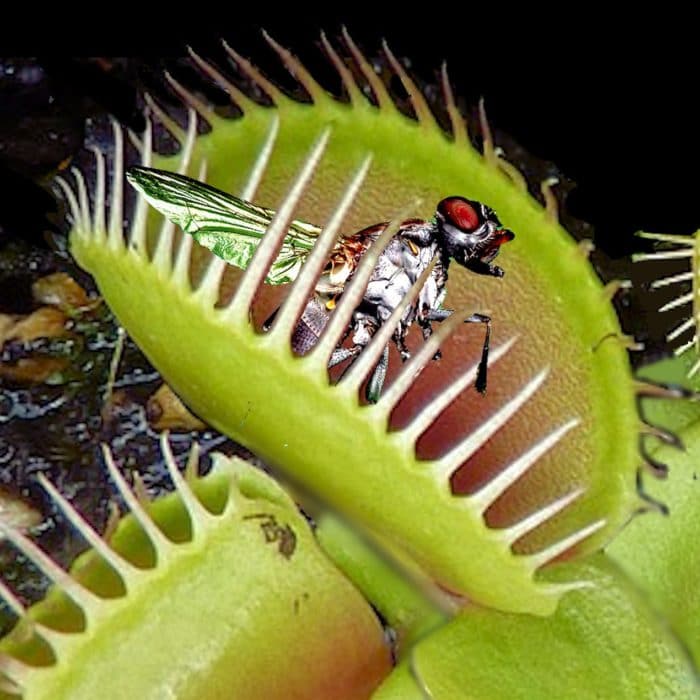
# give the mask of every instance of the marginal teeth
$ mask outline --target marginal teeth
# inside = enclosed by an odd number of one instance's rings
[[[342,385],[353,391],[357,391],[367,375],[376,364],[394,332],[397,325],[411,303],[415,300],[427,281],[438,258],[434,257],[430,264],[424,270],[405,296],[374,335],[371,341],[347,371],[342,380]]]
[[[123,194],[124,160],[123,131],[121,127],[113,118],[112,123],[114,143],[114,152],[112,185],[108,239],[108,247],[114,252],[120,252],[124,247],[123,230]]]
[[[13,592],[5,583],[1,577],[0,580],[0,600],[3,600],[14,614],[18,617],[24,617],[26,610],[21,602]]]
[[[191,292],[192,288],[190,277],[191,259],[193,244],[193,236],[184,234],[181,238],[177,253],[176,259],[173,267],[172,278],[179,286]],[[204,182],[206,178],[207,163],[204,159],[201,163],[197,179]]]
[[[396,106],[386,87],[350,36],[344,26],[341,31],[344,40],[362,74],[369,84],[380,108],[388,112],[396,112]]]
[[[165,272],[170,272],[172,268],[173,251],[176,228],[173,222],[164,217],[159,234],[157,238],[156,248],[152,258],[154,265]],[[197,119],[195,111],[189,108],[188,115],[188,126],[186,134],[182,132],[180,156],[177,173],[185,176],[191,167],[192,159],[197,132]],[[139,201],[146,198],[139,192]]]
[[[328,40],[323,30],[320,34],[322,44],[338,74],[339,74],[350,99],[351,105],[356,106],[364,102],[363,96],[351,72],[340,58],[335,50]]]
[[[151,96],[149,93],[144,93],[144,98],[149,112],[153,114],[166,130],[179,144],[183,144],[186,139],[186,131],[172,118],[167,114]]]
[[[228,94],[233,103],[244,113],[248,110],[256,107],[255,103],[236,86],[227,79],[208,62],[201,58],[191,47],[187,47],[188,53],[197,66]]]
[[[187,106],[194,110],[205,120],[210,124],[215,121],[216,115],[213,109],[207,104],[200,100],[180,83],[172,77],[170,73],[165,71],[164,75],[167,81]]]
[[[665,479],[668,475],[668,466],[664,463],[656,459],[649,455],[643,445],[640,445],[640,452],[643,459],[644,459],[645,465],[648,469],[656,478]]]
[[[73,526],[114,570],[120,574],[127,589],[133,584],[135,577],[142,573],[130,562],[122,557],[110,547],[103,539],[46,478],[43,474],[38,474],[38,481],[54,503],[58,506],[66,518]]]
[[[226,261],[222,258],[212,255],[205,271],[195,292],[196,296],[205,307],[211,307],[217,302],[224,274],[228,265]]]
[[[414,110],[417,121],[426,129],[435,130],[438,126],[425,98],[420,90],[390,49],[386,41],[382,42],[383,49],[393,69],[400,80],[409,97]]]
[[[483,513],[533,466],[538,462],[541,457],[561,441],[566,434],[580,423],[580,419],[576,418],[571,420],[540,440],[513,462],[496,475],[476,493],[469,496],[470,501]]]
[[[692,347],[696,345],[698,341],[698,336],[695,334],[691,340],[675,348],[674,352],[674,356],[678,357],[688,350]]]
[[[279,44],[263,29],[263,37],[279,56],[285,66],[291,74],[307,91],[313,103],[325,97],[325,92],[322,87],[305,67],[290,51]]]
[[[551,545],[535,554],[526,556],[535,570],[540,568],[603,528],[606,524],[606,519],[601,519],[573,533],[567,537]]]
[[[326,264],[331,250],[337,241],[341,226],[355,199],[365,179],[371,163],[371,157],[367,156],[347,188],[333,214],[316,242],[313,250],[305,262],[291,292],[285,301],[275,320],[271,333],[276,334],[280,342],[289,342],[299,317],[314,289],[319,275]]]
[[[693,292],[690,292],[675,299],[670,301],[659,308],[659,312],[664,312],[673,309],[691,302],[695,296]]]
[[[81,216],[80,225],[83,229],[89,229],[90,225],[90,209],[88,196],[84,178],[82,173],[77,167],[72,167],[71,169],[77,184]]]
[[[276,113],[271,120],[270,126],[263,145],[260,149],[257,157],[240,195],[243,200],[249,201],[253,200],[269,164],[270,159],[274,149],[279,129],[279,117]]]
[[[145,197],[139,195],[137,202],[130,234],[130,246],[138,251],[145,251],[147,229],[146,225],[148,209],[148,204]],[[146,119],[146,124],[141,151],[141,164],[145,167],[150,167],[152,159],[152,124],[150,119]],[[102,168],[105,164],[102,160]]]
[[[177,172],[183,175],[187,175],[191,165],[194,148],[197,136],[197,119],[196,114],[192,109],[188,109],[188,122],[187,131],[184,138],[181,142],[182,148]]]
[[[58,176],[54,180],[59,186],[63,193],[69,205],[74,227],[79,227],[79,222],[81,221],[81,211],[74,193],[72,189],[62,177]],[[78,229],[81,235],[86,235],[87,232]]]
[[[108,446],[103,445],[102,451],[105,464],[112,480],[127,506],[150,540],[156,554],[156,563],[161,557],[165,558],[173,549],[174,545],[163,533],[154,522],[131,490],[116,466]]]
[[[61,568],[33,542],[18,531],[6,525],[0,521],[0,531],[7,539],[48,577],[62,589],[73,601],[87,612],[95,612],[100,600],[94,593],[80,584]]]
[[[286,234],[296,208],[323,155],[330,136],[330,126],[323,131],[313,147],[295,180],[288,194],[275,214],[270,226],[258,247],[230,303],[223,312],[226,321],[242,324],[248,324],[249,314],[256,291],[263,280]]]
[[[401,366],[399,373],[390,386],[383,391],[380,402],[372,408],[377,411],[382,411],[387,418],[400,400],[413,384],[418,376],[432,359],[443,343],[465,320],[472,312],[466,312],[462,313],[456,312],[441,324],[438,328],[411,358]],[[476,364],[472,369],[476,373]]]
[[[161,433],[160,441],[161,451],[171,479],[189,515],[192,532],[192,542],[203,539],[205,526],[212,521],[212,515],[201,503],[195,495],[187,482],[178,469],[169,441],[167,430]]]
[[[448,75],[447,67],[447,63],[443,61],[441,72],[441,83],[448,114],[451,122],[453,138],[456,144],[463,144],[467,142],[468,137],[465,122],[456,105],[454,95]]]
[[[667,334],[666,339],[670,342],[684,333],[691,329],[695,324],[695,319],[691,317],[674,329],[674,330]]]
[[[270,81],[258,70],[256,66],[239,54],[231,47],[226,42],[222,40],[223,47],[233,60],[239,69],[249,78],[267,95],[274,105],[279,105],[288,99],[280,89]]]
[[[448,484],[451,477],[455,470],[477,451],[481,447],[509,420],[513,417],[528,400],[534,395],[544,382],[549,372],[546,367],[524,386],[518,394],[474,430],[460,443],[435,463],[434,474],[437,480],[444,484]]]
[[[0,677],[0,691],[13,695],[21,696],[21,687],[23,679],[30,673],[33,667],[27,665],[13,657],[0,651],[0,672],[8,677],[7,682],[5,678]]]
[[[421,410],[404,430],[409,431],[415,441],[465,389],[474,382],[478,371],[478,364],[475,364],[462,373],[458,379],[454,381],[427,404]],[[501,345],[491,350],[488,362],[489,367],[501,359],[512,347],[517,340],[517,336],[510,339]],[[401,378],[408,383],[411,379],[407,376]]]
[[[633,256],[634,262],[657,260],[666,260],[684,258],[691,258],[694,254],[694,250],[691,248],[681,248],[683,249],[668,250],[651,253],[640,254]]]
[[[517,523],[507,528],[502,531],[506,541],[511,545],[546,522],[565,509],[585,492],[585,489],[579,488],[545,506],[526,517]]]
[[[651,283],[650,288],[655,289],[679,282],[691,281],[695,274],[691,271],[689,272],[682,273],[657,280]]]
[[[193,237],[189,235],[181,236],[180,244],[178,248],[175,262],[172,273],[172,279],[180,286],[184,289],[191,291],[189,275],[193,242]]]
[[[370,246],[368,250],[362,257],[352,277],[343,291],[341,298],[329,320],[327,325],[319,341],[306,357],[320,364],[325,370],[336,347],[340,342],[355,310],[363,297],[370,277],[375,268],[379,256],[395,235],[400,224],[417,204],[413,202],[410,207],[404,207],[389,223],[384,231]]]
[[[691,378],[700,370],[700,359],[694,363],[688,374],[688,377]]]

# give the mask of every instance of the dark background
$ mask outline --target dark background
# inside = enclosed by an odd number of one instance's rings
[[[23,25],[5,27],[0,48],[5,55],[38,56],[31,62],[3,60],[0,73],[0,236],[19,236],[41,243],[46,213],[52,210],[54,197],[34,184],[48,181],[57,164],[74,154],[82,143],[85,119],[111,113],[136,129],[140,125],[138,89],[145,87],[158,93],[162,67],[188,78],[182,57],[187,44],[224,67],[218,39],[222,37],[288,87],[293,84],[259,34],[261,26],[294,51],[332,89],[338,89],[317,42],[319,28],[336,40],[343,23],[369,56],[379,55],[381,38],[387,38],[397,56],[410,58],[412,73],[424,84],[434,83],[442,60],[447,60],[453,84],[468,114],[484,96],[490,120],[509,156],[516,150],[508,135],[537,160],[555,164],[560,172],[577,184],[567,199],[567,212],[592,224],[596,246],[614,260],[646,246],[632,235],[638,229],[690,234],[700,223],[698,204],[700,139],[697,126],[697,62],[690,37],[684,36],[684,20],[670,20],[657,13],[640,29],[640,12],[614,27],[605,16],[585,17],[569,6],[523,22],[503,11],[503,17],[476,15],[472,6],[452,10],[438,6],[382,13],[353,6],[311,14],[295,5],[292,15],[282,16],[273,8],[242,17],[238,7],[191,8],[179,17],[139,20],[104,7],[91,10],[105,14],[87,28],[54,30],[46,17],[39,31],[15,31]],[[554,170],[545,165],[538,172]]]

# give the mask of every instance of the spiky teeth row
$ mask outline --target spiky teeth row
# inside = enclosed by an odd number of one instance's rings
[[[19,618],[18,626],[0,644],[0,691],[33,699],[115,697],[203,697],[218,688],[221,696],[252,697],[286,697],[325,687],[344,689],[343,697],[358,696],[353,684],[372,689],[388,671],[390,661],[380,624],[365,601],[332,566],[316,545],[310,528],[286,494],[270,477],[241,461],[214,454],[214,468],[207,477],[196,479],[198,456],[196,448],[190,454],[185,477],[180,473],[165,434],[160,444],[176,493],[147,504],[128,486],[105,446],[104,463],[129,514],[122,519],[108,544],[43,475],[38,480],[53,503],[91,547],[68,574],[26,536],[0,522],[0,531],[55,584],[46,600],[27,610],[6,583],[0,580],[0,595]],[[343,648],[336,658],[328,652],[328,640]],[[81,624],[69,623],[78,610]],[[312,673],[301,661],[314,661]]]
[[[635,262],[686,260],[690,263],[690,271],[670,275],[654,280],[649,287],[655,290],[678,284],[692,283],[690,292],[680,294],[660,307],[658,312],[667,312],[690,305],[691,309],[690,316],[675,327],[666,336],[667,341],[671,343],[692,331],[692,337],[675,348],[674,353],[678,357],[693,348],[696,355],[700,354],[700,347],[698,343],[697,322],[700,305],[698,303],[699,288],[697,283],[698,239],[697,234],[689,236],[641,232],[638,236],[672,246],[652,253],[637,254],[632,257]],[[695,375],[700,369],[700,358],[689,369],[689,377]]]

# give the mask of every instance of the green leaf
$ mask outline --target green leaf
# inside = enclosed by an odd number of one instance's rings
[[[336,517],[326,514],[318,522],[316,535],[320,545],[332,560],[357,587],[374,608],[378,610],[395,635],[395,651],[399,659],[420,638],[445,622],[446,618],[436,601],[432,601],[424,590],[389,562],[360,535]]]
[[[214,454],[215,468],[204,478],[191,483],[149,505],[150,516],[136,510],[122,519],[109,545],[124,558],[108,564],[94,549],[87,552],[72,566],[73,587],[53,587],[46,599],[29,609],[12,632],[0,642],[0,698],[5,675],[17,683],[26,700],[75,700],[103,698],[206,700],[221,698],[365,698],[390,669],[390,655],[379,620],[359,594],[320,551],[308,524],[282,489],[261,471],[241,461]],[[143,529],[141,515],[158,534]],[[86,535],[88,526],[78,519],[77,528]],[[17,659],[27,666],[17,669]]]
[[[664,446],[655,452],[654,456],[670,465],[666,481],[649,483],[648,490],[653,497],[667,505],[670,514],[665,517],[659,515],[637,519],[631,522],[609,547],[608,552],[648,596],[651,603],[666,619],[694,656],[696,663],[700,664],[700,423],[695,422],[679,434],[685,445],[684,452],[670,446]]]
[[[650,610],[636,589],[612,563],[600,555],[585,563],[563,566],[556,574],[588,579],[593,587],[570,593],[561,602],[555,615],[547,618],[508,614],[476,608],[466,609],[454,620],[418,644],[409,659],[387,679],[373,696],[373,700],[397,700],[412,697],[429,697],[434,700],[534,700],[560,698],[575,700],[613,699],[618,700],[690,700],[700,692],[694,670],[681,647]]]
[[[678,433],[691,424],[700,419],[700,401],[682,400],[671,398],[667,399],[654,397],[642,399],[642,411],[645,418],[653,424],[661,425],[670,430]],[[667,358],[641,368],[638,372],[638,378],[645,380],[680,387],[692,391],[700,391],[700,374],[688,378],[688,373],[696,361],[692,353],[687,352],[679,357]]]

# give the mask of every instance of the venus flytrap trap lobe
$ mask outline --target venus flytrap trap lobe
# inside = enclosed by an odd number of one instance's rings
[[[373,695],[373,700],[423,700],[427,698],[477,698],[481,700],[564,698],[569,700],[658,698],[684,700],[698,697],[699,684],[696,671],[682,646],[666,625],[649,607],[647,598],[615,564],[602,553],[578,562],[566,564],[548,573],[559,578],[580,577],[594,581],[595,585],[564,597],[554,615],[546,618],[510,614],[474,607],[463,611],[449,622],[417,642],[404,659]],[[653,525],[651,518],[636,524]]]
[[[304,105],[287,97],[227,46],[238,67],[272,99],[274,108],[259,107],[207,62],[193,55],[195,62],[233,97],[245,117],[225,121],[173,80],[177,93],[213,126],[211,133],[196,138],[196,118],[191,111],[187,134],[151,99],[152,112],[183,144],[177,160],[153,155],[149,125],[140,145],[142,164],[196,175],[206,161],[207,179],[215,186],[273,206],[286,191],[275,220],[231,298],[229,273],[221,261],[192,248],[188,235],[179,243],[171,224],[145,215],[141,197],[126,242],[121,228],[123,160],[120,129],[115,129],[115,183],[110,196],[111,232],[101,230],[104,176],[91,210],[79,179],[77,196],[64,185],[73,213],[72,252],[96,278],[101,291],[120,320],[170,384],[199,416],[246,446],[352,519],[404,563],[409,562],[446,589],[504,610],[550,613],[559,595],[579,582],[548,584],[535,581],[536,570],[561,555],[593,549],[611,536],[643,503],[636,491],[638,419],[634,403],[635,391],[624,347],[599,339],[620,331],[604,292],[587,263],[557,223],[553,206],[544,210],[501,170],[502,160],[485,137],[485,159],[469,145],[443,70],[443,83],[455,140],[440,132],[422,97],[398,62],[389,58],[411,97],[418,122],[400,115],[384,85],[346,34],[346,44],[380,107],[371,105],[326,39],[322,41],[347,90],[350,105],[331,98],[291,54],[272,44],[314,100]],[[490,392],[485,400],[463,390],[473,382],[477,367],[460,368],[457,381],[427,400],[416,377],[461,319],[442,327],[399,372],[375,406],[359,406],[357,391],[384,347],[370,344],[351,373],[334,386],[329,385],[326,365],[360,298],[384,239],[371,247],[312,352],[296,358],[290,348],[290,334],[315,280],[310,271],[294,284],[270,334],[257,334],[249,319],[250,307],[292,217],[319,222],[345,220],[322,235],[316,248],[331,246],[338,230],[353,230],[386,218],[417,195],[431,203],[455,191],[491,205],[518,237],[508,255],[508,276],[495,287],[468,273],[451,275],[449,305],[458,309],[499,311]],[[368,152],[374,159],[361,187],[338,193],[349,171],[361,172]],[[438,368],[427,367],[423,374],[444,384],[458,363],[449,353]],[[416,444],[442,438],[444,448],[434,458],[417,459]],[[539,327],[526,322],[535,309]],[[319,251],[314,264],[326,261]]]
[[[660,314],[671,312],[683,314],[682,320],[665,335],[674,356],[640,369],[640,375],[649,381],[640,380],[639,398],[663,399],[643,403],[639,412],[648,416],[646,433],[661,437],[661,443],[678,447],[682,441],[668,433],[664,434],[653,423],[662,424],[681,437],[685,429],[696,421],[698,416],[698,373],[700,366],[697,324],[699,309],[698,288],[698,232],[690,235],[638,232],[638,237],[655,241],[655,252],[634,254],[631,259],[636,263],[652,263],[656,266],[643,265],[645,274],[657,272],[658,277],[647,285],[652,296],[673,295],[657,308]],[[641,449],[648,468],[656,475],[665,478],[669,475],[667,465],[652,454],[660,447],[657,440],[649,446],[642,444]],[[690,398],[680,405],[675,401],[664,401],[664,399]],[[679,272],[679,264],[686,264],[689,269]],[[653,383],[664,381],[665,385]],[[658,493],[656,486],[651,490]]]
[[[52,501],[92,547],[67,574],[21,533],[0,524],[3,534],[57,584],[46,600],[27,611],[6,584],[0,582],[0,594],[21,620],[16,629],[0,643],[0,697],[22,694],[25,699],[119,697],[160,698],[167,692],[178,698],[261,697],[280,698],[325,697],[366,698],[388,670],[389,660],[381,628],[368,606],[319,551],[308,526],[288,496],[265,474],[238,460],[215,455],[213,471],[203,479],[181,476],[165,436],[161,446],[176,492],[151,504],[142,504],[121,475],[106,447],[104,453],[106,468],[131,513],[122,520],[109,544],[99,536],[64,497],[42,476],[39,481]],[[291,536],[285,548],[268,536],[272,522]],[[65,622],[75,615],[75,604],[83,619],[82,629],[65,630]],[[196,471],[197,454],[193,449],[187,471]]]
[[[468,370],[452,389],[428,404],[412,425],[400,432],[402,441],[385,434],[387,445],[378,441],[377,427],[388,422],[390,411],[434,352],[430,345],[395,379],[390,396],[371,407],[357,407],[357,393],[368,371],[374,366],[393,328],[387,322],[341,382],[334,387],[326,386],[328,408],[318,410],[315,424],[324,422],[317,417],[345,411],[349,430],[338,455],[329,454],[330,461],[347,466],[346,445],[352,444],[351,434],[366,434],[377,457],[352,469],[364,477],[335,495],[318,486],[314,489],[360,524],[372,522],[371,532],[401,560],[414,559],[435,579],[453,591],[466,592],[487,602],[498,601],[516,580],[532,589],[524,604],[538,612],[549,610],[566,586],[536,588],[530,580],[535,569],[604,525],[600,521],[530,557],[512,557],[510,544],[560,511],[581,495],[581,490],[575,490],[498,533],[490,553],[464,555],[462,547],[450,546],[446,561],[431,561],[431,548],[441,539],[435,529],[426,534],[424,524],[413,526],[385,513],[383,497],[373,503],[371,493],[380,494],[390,489],[398,490],[383,465],[405,462],[405,477],[413,482],[409,492],[414,495],[417,480],[423,484],[418,501],[413,497],[407,498],[408,512],[434,512],[435,516],[445,518],[448,507],[456,529],[488,532],[480,516],[505,488],[533,464],[533,455],[541,454],[575,424],[548,437],[515,462],[499,482],[501,489],[492,487],[471,498],[450,496],[449,478],[453,471],[500,427],[541,385],[547,372],[542,372],[466,441],[431,466],[418,463],[406,448],[417,438],[451,400],[453,392],[474,381],[476,366]],[[249,321],[249,306],[285,233],[297,199],[319,158],[327,137],[323,135],[291,190],[291,196],[283,203],[228,307],[214,311],[214,327],[243,336],[247,344],[269,353],[273,371],[252,382],[244,398],[250,403],[255,392],[268,387],[277,392],[292,380],[313,381],[323,387],[328,359],[339,339],[333,325],[344,328],[362,293],[379,251],[373,250],[364,257],[352,282],[336,308],[334,321],[315,348],[304,358],[293,358],[289,347],[288,318],[296,319],[309,293],[305,287],[293,288],[277,325],[266,335],[256,335]],[[286,454],[305,456],[299,437],[311,430],[303,427],[304,416],[289,418],[289,426],[277,428],[276,445],[283,444]],[[252,446],[251,433],[274,419],[264,407],[247,413],[244,431],[225,428],[232,436]],[[104,295],[119,276],[133,279],[136,269],[126,274],[134,248],[124,247],[102,288]],[[241,423],[241,404],[236,402],[210,419],[214,427]],[[173,290],[190,297],[189,284],[178,257],[173,270]],[[501,579],[496,597],[492,594],[497,582],[490,581],[490,589],[469,579],[491,578],[486,572],[502,570],[505,566],[510,574],[508,582]],[[294,477],[311,488],[314,478],[328,480],[329,468],[324,462],[312,476],[291,472]],[[185,391],[184,395],[198,414],[209,416],[209,409]],[[377,242],[386,244],[396,231],[396,221]],[[510,343],[494,350],[493,361],[497,361],[510,347]],[[338,438],[338,426],[324,426],[322,431]],[[261,445],[257,452],[274,463],[278,461]],[[285,357],[292,359],[281,376],[273,370],[283,364]],[[224,375],[235,376],[242,372],[234,364]],[[335,233],[331,230],[320,238],[321,247]],[[147,348],[137,332],[131,331],[138,343]],[[404,309],[400,306],[394,316],[400,316]],[[463,506],[472,501],[474,511]],[[341,209],[350,205],[347,196]],[[286,337],[277,337],[282,327]],[[364,490],[374,481],[368,495]],[[429,493],[436,495],[432,504]]]
[[[700,250],[698,246],[698,232],[690,236],[642,232],[638,232],[639,237],[674,246],[658,250],[651,253],[641,253],[633,256],[633,261],[638,262],[679,260],[688,259],[691,270],[655,279],[650,286],[651,291],[671,286],[691,283],[690,291],[681,293],[657,309],[662,313],[689,306],[690,312],[689,316],[667,334],[665,339],[672,344],[692,332],[690,339],[683,342],[674,349],[674,355],[679,356],[692,350],[695,356],[700,355],[697,325],[700,312],[698,277],[698,264],[700,257]],[[697,359],[689,369],[688,377],[692,378],[700,369],[700,359]]]

